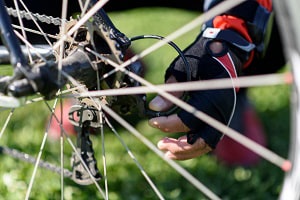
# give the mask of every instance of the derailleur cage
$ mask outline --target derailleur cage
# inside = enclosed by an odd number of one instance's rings
[[[83,127],[83,123],[84,124],[88,122],[89,123],[89,127],[96,128],[100,128],[101,125],[99,121],[100,117],[100,115],[99,110],[96,109],[92,107],[84,105],[85,106],[79,105],[73,105],[70,109],[68,116],[71,124],[72,124],[77,127]]]

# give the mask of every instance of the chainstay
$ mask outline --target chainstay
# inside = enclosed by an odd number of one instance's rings
[[[4,146],[0,146],[0,154],[3,154],[8,155],[16,159],[27,162],[28,163],[35,164],[37,160],[37,159],[30,155],[26,153],[18,151],[19,150],[9,148]],[[39,166],[40,167],[56,173],[61,174],[61,169],[60,167],[48,162],[41,160],[40,159]],[[72,179],[72,172],[67,169],[64,169],[63,171],[64,177]]]
[[[24,10],[17,10],[13,8],[7,7],[6,8],[9,15],[14,17],[18,17],[19,14],[22,19],[32,20],[36,20],[40,22],[49,24],[53,24],[57,26],[61,25],[62,23],[62,19],[58,17],[46,16],[48,15],[43,14],[28,12]],[[65,22],[68,22],[66,19]]]

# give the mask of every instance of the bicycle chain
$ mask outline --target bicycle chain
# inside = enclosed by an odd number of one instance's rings
[[[19,10],[19,11],[13,8],[7,7],[6,8],[9,15],[14,17],[18,17],[19,14],[22,19],[32,20],[36,20],[40,22],[49,24],[53,24],[57,26],[61,25],[63,20],[61,18],[57,17],[48,16],[43,14],[28,12],[24,10]],[[68,22],[68,20],[65,20],[65,22]]]
[[[29,163],[34,164],[36,163],[37,159],[30,155],[26,153],[18,151],[19,150],[8,148],[9,147],[0,146],[0,153],[8,155],[12,157]],[[40,167],[46,169],[59,174],[61,173],[61,169],[60,167],[48,162],[41,160],[40,159],[39,166]],[[72,172],[67,169],[64,169],[63,171],[64,177],[71,178],[72,180]]]

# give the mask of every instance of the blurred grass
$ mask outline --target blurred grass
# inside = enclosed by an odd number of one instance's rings
[[[218,195],[225,199],[276,199],[280,191],[283,175],[280,169],[266,161],[262,161],[259,165],[252,168],[236,167],[227,167],[218,162],[212,154],[188,161],[178,162]],[[285,86],[274,87],[253,88],[249,90],[249,97],[252,101],[264,125],[268,138],[269,148],[279,154],[286,157],[288,149],[289,127],[289,87]],[[149,187],[141,174],[117,139],[107,128],[105,137],[110,194],[110,199],[157,199]],[[145,34],[156,34],[165,36],[196,17],[197,13],[177,9],[157,8],[143,8],[119,12],[109,13],[117,27],[129,37]],[[164,195],[166,199],[205,199],[202,194],[186,181],[123,128],[117,127],[120,134]],[[7,129],[0,141],[0,145],[10,146],[36,156],[39,149],[49,112],[44,103],[36,103],[36,104],[16,109]],[[7,200],[24,199],[25,192],[33,169],[32,165],[1,155],[0,160],[0,200]],[[143,61],[147,67],[146,78],[154,83],[163,83],[164,70],[177,54],[169,47],[163,47],[158,51],[144,58]],[[60,183],[59,176],[40,168],[38,172],[38,178],[34,185],[31,199],[60,199],[59,187]],[[94,186],[79,186],[66,179],[64,199],[99,199],[100,197]],[[155,144],[164,134],[148,126],[146,118],[134,124],[137,129]],[[55,163],[59,163],[59,141],[47,141],[43,158]],[[182,49],[192,42],[198,32],[198,29],[180,38],[175,41]],[[98,160],[98,166],[102,171],[101,148],[100,137],[93,136],[93,142]],[[134,42],[132,46],[135,52],[139,52],[153,43],[153,39]],[[65,161],[66,167],[70,167],[69,158],[71,154],[70,147],[66,143],[65,147],[67,151]],[[0,127],[2,127],[9,111],[1,111],[0,118]],[[4,68],[0,67],[1,75]]]

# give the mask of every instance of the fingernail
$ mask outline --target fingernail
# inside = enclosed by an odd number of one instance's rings
[[[157,143],[157,147],[160,149],[162,149],[163,145],[163,140],[161,140]]]
[[[165,143],[169,140],[168,137],[166,137],[164,138],[157,143],[157,147],[160,149],[161,149],[165,146],[164,142]]]
[[[158,124],[158,122],[153,118],[148,121],[149,125],[156,128]]]
[[[149,103],[149,107],[151,110],[158,111],[162,111],[166,105],[165,102],[165,101],[162,97],[158,96],[156,97]]]

